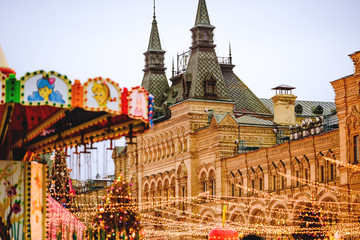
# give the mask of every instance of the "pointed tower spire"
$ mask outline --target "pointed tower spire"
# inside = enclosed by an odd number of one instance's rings
[[[214,37],[213,31],[215,27],[210,24],[210,22],[208,13],[205,0],[199,0],[198,5],[197,13],[195,22],[195,26],[191,29],[192,35],[192,46],[190,47],[192,50],[198,47],[205,48],[215,48],[215,45],[213,43],[213,35]]]
[[[165,73],[166,67],[165,69],[164,59],[165,51],[161,47],[155,11],[155,0],[154,0],[152,28],[151,29],[150,37],[147,52],[144,53],[145,57],[145,63],[144,76],[141,85],[151,94],[155,95],[154,102],[156,107],[161,106],[164,101],[164,97],[169,89],[169,85]]]
[[[160,51],[162,50],[158,30],[156,18],[155,7],[155,0],[154,0],[153,15],[152,27],[149,42],[148,47],[148,51],[152,50],[156,51]]]
[[[229,63],[232,64],[232,59],[231,46],[231,42],[229,42]]]
[[[229,99],[226,91],[223,77],[216,53],[213,38],[214,36],[213,31],[215,27],[210,24],[210,22],[205,0],[199,0],[196,18],[195,25],[191,30],[192,34],[192,40],[191,53],[185,74],[182,83],[181,93],[178,94],[177,101],[182,101],[191,98],[200,99],[228,101]]]
[[[199,0],[198,5],[197,13],[196,17],[195,26],[207,26],[205,25],[211,26],[209,17],[207,9],[205,0]]]
[[[172,57],[172,77],[176,76],[175,75],[174,61],[174,57]]]

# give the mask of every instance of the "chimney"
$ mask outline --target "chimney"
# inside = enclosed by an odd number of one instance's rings
[[[296,96],[292,94],[292,90],[296,88],[286,85],[283,84],[281,85],[271,89],[276,91],[276,95],[271,98],[273,102],[274,114],[274,122],[280,125],[294,125],[295,123],[295,102]]]

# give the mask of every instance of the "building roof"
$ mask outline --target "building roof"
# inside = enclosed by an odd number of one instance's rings
[[[115,146],[115,151],[118,156],[126,147],[124,146]]]
[[[236,119],[236,123],[237,121],[239,125],[255,125],[260,126],[258,125],[267,126],[274,126],[275,123],[273,121],[267,120],[260,118],[255,117],[248,115],[244,115],[237,118]]]
[[[229,114],[214,114],[213,116],[215,119],[217,123],[219,123]]]
[[[285,84],[282,84],[278,86],[271,89],[271,90],[282,89],[286,89],[291,90],[296,88]]]
[[[159,34],[157,24],[155,13],[154,11],[153,21],[152,22],[152,27],[149,42],[148,47],[148,51],[162,51],[162,47],[161,46]]]
[[[222,65],[222,71],[226,88],[227,93],[230,98],[235,102],[235,111],[238,112],[250,113],[267,114],[271,114],[270,110],[264,104],[241,80],[240,78],[235,75],[233,71],[226,68]]]
[[[196,17],[195,26],[211,26],[209,17],[207,9],[205,0],[199,0],[198,5],[197,13]]]
[[[330,102],[312,101],[299,100],[295,100],[295,105],[296,116],[301,117],[301,116],[306,117],[317,116],[324,115],[324,116],[333,114],[336,110],[336,106],[334,102]],[[271,112],[273,114],[274,112],[272,99],[260,98],[260,102],[261,100],[267,107]],[[317,112],[319,106],[323,109],[322,113]],[[296,110],[296,109],[300,107],[297,106],[301,106],[302,110],[302,113]]]
[[[144,76],[141,84],[150,94],[154,95],[154,103],[155,107],[160,107],[163,103],[165,99],[165,95],[169,89],[169,85],[166,76],[165,72],[164,55],[166,51],[162,50],[157,24],[155,12],[155,5],[154,8],[154,13],[148,47],[148,51],[144,53],[145,57],[145,63]]]

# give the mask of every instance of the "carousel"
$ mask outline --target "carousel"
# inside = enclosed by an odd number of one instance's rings
[[[18,79],[14,70],[9,68],[0,48],[0,166],[0,239],[54,239],[48,227],[57,223],[52,222],[46,217],[47,213],[64,218],[61,222],[61,226],[69,229],[69,236],[77,230],[77,239],[84,239],[85,226],[68,211],[46,194],[48,185],[46,166],[33,160],[40,154],[45,154],[60,149],[84,147],[100,141],[119,139],[124,136],[130,139],[150,128],[152,123],[152,98],[143,87],[134,87],[130,89],[122,88],[115,82],[107,78],[100,77],[89,79],[83,84],[78,80],[72,81],[65,75],[52,71],[39,70],[27,73]]]

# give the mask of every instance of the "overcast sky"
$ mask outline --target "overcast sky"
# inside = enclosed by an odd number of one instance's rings
[[[296,87],[294,93],[301,100],[334,101],[334,94],[329,82],[353,73],[353,66],[348,54],[360,50],[360,37],[358,12],[360,8],[360,1],[356,0],[206,0],[211,23],[215,28],[215,41],[218,56],[228,56],[228,46],[231,41],[233,62],[236,66],[234,71],[251,90],[259,97],[272,97],[274,93],[271,88],[281,84],[286,84]],[[78,79],[82,81],[99,76],[108,77],[125,87],[140,85],[143,77],[144,59],[143,53],[147,50],[153,12],[153,0],[109,0],[105,1],[91,0],[32,1],[22,0],[0,0],[0,16],[1,28],[0,43],[10,66],[15,69],[19,78],[26,73],[41,69],[48,71],[53,70],[68,76],[71,80]],[[194,24],[198,0],[156,0],[156,13],[162,46],[166,53],[167,78],[171,78],[171,60],[179,52],[187,51],[191,44],[191,34],[189,30]]]

